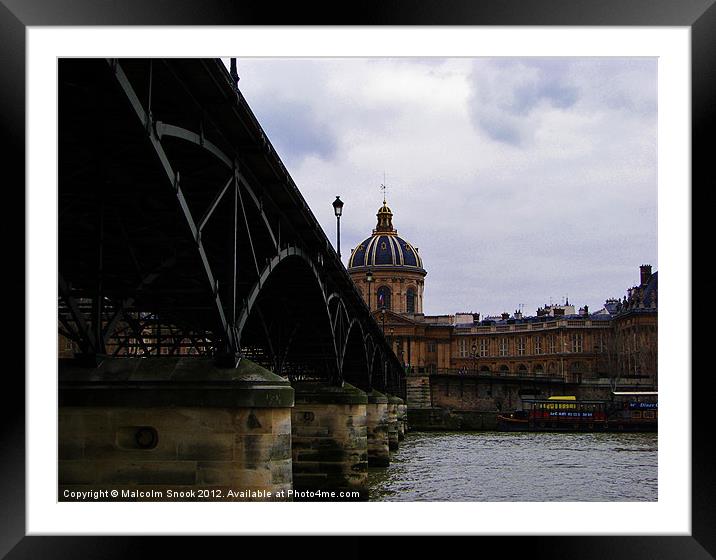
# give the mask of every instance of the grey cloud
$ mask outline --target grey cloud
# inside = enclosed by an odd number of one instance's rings
[[[522,135],[519,127],[512,123],[511,119],[501,118],[497,115],[491,114],[485,114],[474,117],[479,125],[492,139],[517,146],[521,144],[522,140]]]
[[[546,100],[552,105],[556,107],[565,109],[570,107],[575,104],[579,96],[577,87],[557,82],[554,78],[551,78],[541,74],[537,80],[527,82],[514,90],[513,97],[513,101],[510,108],[513,114],[526,115],[538,105],[540,101]]]
[[[326,160],[331,159],[336,153],[338,141],[334,131],[317,117],[312,106],[307,102],[301,102],[290,100],[273,100],[254,109],[261,124],[280,155],[287,163],[296,162],[306,156],[313,155]]]
[[[534,133],[525,121],[543,102],[560,109],[568,109],[577,103],[580,97],[580,89],[570,81],[569,63],[561,59],[499,59],[493,62],[477,60],[470,78],[472,91],[470,109],[473,125],[487,134],[491,139],[516,146],[524,146]]]

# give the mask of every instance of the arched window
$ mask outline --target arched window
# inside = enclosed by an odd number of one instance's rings
[[[415,304],[416,296],[414,288],[408,288],[406,295],[406,313],[415,313]]]
[[[509,367],[506,365],[501,365],[499,369],[500,372],[503,373],[508,373],[509,371]]]
[[[378,309],[385,307],[385,309],[391,309],[391,290],[386,286],[381,286],[377,292],[377,305]]]
[[[486,366],[484,365],[480,367],[480,372],[484,372],[488,373],[491,371],[489,366]]]
[[[523,373],[527,373],[528,369],[526,365],[524,364],[519,364],[518,367],[518,372]]]
[[[538,375],[543,374],[544,372],[543,366],[540,364],[536,364],[534,367],[534,373]]]

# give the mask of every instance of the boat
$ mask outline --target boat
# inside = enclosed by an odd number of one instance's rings
[[[612,392],[614,404],[610,411],[609,421],[613,431],[657,432],[658,422],[658,392]]]
[[[568,432],[634,432],[657,431],[658,392],[612,392],[612,400],[579,400],[574,396],[553,396],[545,399],[533,398],[523,399],[523,408],[506,414],[498,414],[497,425],[499,431]]]

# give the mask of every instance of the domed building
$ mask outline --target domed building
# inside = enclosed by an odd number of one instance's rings
[[[392,223],[393,213],[384,200],[377,213],[377,224],[370,237],[361,242],[351,253],[348,263],[348,271],[371,310],[384,310],[402,314],[421,314],[423,310],[423,296],[424,278],[427,274],[417,248],[399,236]]]
[[[348,260],[348,272],[385,334],[395,353],[411,374],[444,374],[440,379],[449,379],[450,375],[536,380],[558,379],[567,382],[605,378],[614,368],[610,360],[631,364],[629,374],[639,373],[648,383],[656,380],[656,296],[646,296],[656,289],[656,276],[647,265],[641,266],[641,285],[628,292],[636,303],[620,305],[631,313],[620,313],[611,307],[592,314],[585,305],[577,314],[573,305],[548,306],[538,309],[535,316],[523,316],[521,311],[485,317],[471,311],[440,315],[425,315],[423,305],[424,280],[427,274],[417,247],[398,235],[392,223],[393,213],[384,200],[377,213],[377,224],[371,235],[353,249]],[[492,386],[488,384],[485,394],[480,393],[484,406],[512,406],[512,402],[499,392],[492,394]],[[416,394],[411,387],[420,380],[411,375],[408,392],[413,408],[422,398],[428,407],[430,399],[424,395],[425,385]],[[638,326],[645,333],[641,345],[627,348],[625,332],[633,333]],[[446,384],[435,393],[449,395],[449,406],[459,408],[466,403],[454,399],[458,394]],[[644,348],[655,349],[650,354]]]

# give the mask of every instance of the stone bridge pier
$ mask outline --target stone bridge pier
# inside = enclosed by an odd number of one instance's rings
[[[389,430],[388,397],[375,389],[368,394],[367,417],[368,443],[368,462],[370,467],[386,467],[390,464],[389,441]]]
[[[354,491],[360,495],[355,499],[368,500],[368,461],[367,412],[368,398],[365,392],[347,383],[341,387],[317,382],[298,382],[294,384],[296,395],[291,417],[293,472],[294,489],[299,492],[320,490],[341,492]]]
[[[96,370],[60,363],[59,440],[59,500],[67,499],[66,494],[75,491],[118,490],[120,500],[287,500],[292,486],[291,412],[294,405],[294,390],[286,380],[247,360],[242,360],[237,369],[217,368],[212,359],[192,358],[129,358],[107,359]]]
[[[388,402],[387,406],[388,412],[388,434],[389,450],[393,452],[397,451],[399,447],[398,406],[404,402],[401,399],[392,395],[388,395]]]
[[[98,368],[81,367],[71,360],[60,362],[59,455],[59,500],[67,500],[70,492],[106,490],[119,490],[121,500],[331,500],[324,494],[316,495],[316,491],[351,492],[352,497],[336,496],[336,500],[368,500],[368,467],[387,467],[404,430],[399,411],[403,400],[374,390],[367,393],[346,382],[339,386],[323,382],[290,382],[244,358],[236,369],[217,367],[214,360],[194,357],[106,359]]]

